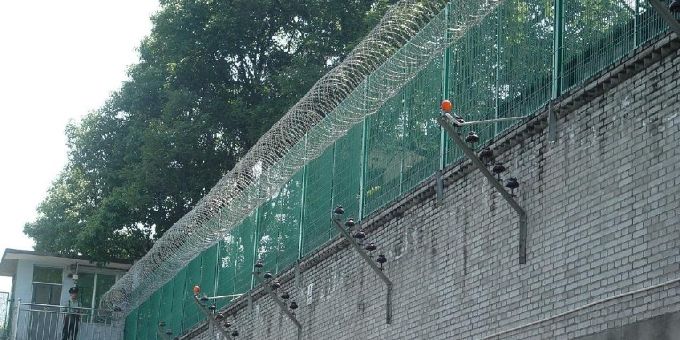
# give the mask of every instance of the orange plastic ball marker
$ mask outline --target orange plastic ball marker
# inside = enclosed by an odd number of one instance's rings
[[[443,100],[440,105],[441,110],[447,113],[449,113],[452,111],[453,107],[453,105],[451,101],[447,100]]]
[[[193,287],[193,291],[195,295],[198,295],[199,294],[201,290],[200,286],[197,285]]]

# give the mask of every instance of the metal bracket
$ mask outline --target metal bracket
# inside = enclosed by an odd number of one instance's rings
[[[360,247],[349,233],[345,230],[341,224],[339,219],[332,219],[333,223],[340,233],[351,245],[353,249],[359,253],[359,254],[365,261],[373,270],[386,285],[387,300],[386,303],[386,323],[391,325],[392,313],[392,292],[393,284],[365,251]]]
[[[454,128],[454,126],[460,126],[452,116],[447,113],[443,113],[437,120],[442,127],[446,130],[449,136],[454,142],[472,162],[472,163],[488,180],[517,213],[519,217],[519,264],[526,264],[526,249],[527,227],[527,215],[525,211],[505,189],[491,173],[477,156],[473,150],[466,144]]]
[[[223,329],[221,325],[214,318],[215,314],[213,313],[204,306],[197,295],[194,295],[194,302],[198,305],[200,310],[205,314],[208,321],[210,325],[211,325],[219,331],[225,338],[226,339],[232,339],[231,337],[225,329]]]
[[[297,336],[298,340],[302,340],[302,326],[293,314],[288,310],[288,306],[284,303],[281,300],[274,292],[264,279],[259,275],[262,273],[256,272],[252,272],[253,276],[261,283],[265,291],[279,307],[282,313],[286,315],[295,325],[297,328]]]
[[[680,37],[680,22],[678,22],[670,11],[661,1],[657,0],[647,0],[650,4],[656,11],[666,23],[670,28],[671,30],[675,32],[679,39]]]

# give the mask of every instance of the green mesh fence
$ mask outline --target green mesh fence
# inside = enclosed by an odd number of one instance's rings
[[[195,302],[192,290],[195,285],[200,285],[202,272],[201,271],[202,256],[197,256],[186,266],[186,277],[184,285],[184,301],[182,309],[182,330],[184,331],[189,329],[201,320],[203,320],[203,314]]]
[[[137,333],[138,313],[138,309],[136,309],[131,312],[127,316],[125,321],[124,336],[125,340],[137,340]]]
[[[162,287],[161,291],[159,309],[158,320],[159,322],[163,321],[168,325],[170,319],[169,319],[172,315],[172,308],[174,299],[173,294],[174,280],[171,280]],[[158,325],[148,325],[156,330]]]
[[[335,229],[331,226],[330,215],[332,204],[332,198],[334,162],[334,155],[335,147],[330,147],[318,158],[308,163],[304,169],[305,177],[305,198],[310,199],[304,202],[303,211],[302,242],[302,253],[303,255],[308,253],[330,239],[335,235]]]
[[[390,202],[400,194],[401,177],[403,165],[401,151],[403,147],[404,132],[403,101],[403,94],[392,98],[375,114],[366,119],[367,126],[365,139],[367,147],[365,157],[366,161],[364,195],[364,213],[372,212]]]
[[[329,222],[334,205],[344,205],[347,217],[360,219],[387,205],[429,177],[444,165],[454,163],[463,157],[461,151],[448,144],[436,122],[439,101],[445,96],[454,102],[454,110],[468,120],[529,116],[566,91],[578,86],[666,30],[666,26],[645,1],[625,0],[558,0],[558,11],[551,0],[506,0],[497,10],[488,15],[411,80],[376,113],[353,127],[317,158],[308,162],[278,193],[263,193],[273,198],[256,209],[216,245],[201,254],[149,299],[128,315],[125,324],[125,340],[154,339],[158,321],[163,320],[177,336],[205,320],[193,301],[192,286],[200,284],[204,294],[220,296],[245,293],[253,288],[252,268],[256,260],[263,260],[265,272],[279,273],[338,235]],[[473,127],[481,139],[476,148],[493,139],[515,123],[503,122]],[[300,148],[313,146],[323,136],[310,134]],[[215,300],[219,308],[227,306],[231,298]],[[456,21],[449,17],[448,21],[452,26]]]
[[[332,169],[332,176],[333,180],[332,193],[332,206],[342,205],[345,209],[346,216],[358,219],[360,216],[360,209],[362,202],[361,185],[363,174],[363,146],[364,124],[357,124],[343,137],[336,141]],[[328,237],[334,237],[338,234],[333,227]],[[329,211],[324,211],[326,218],[330,217]]]
[[[187,268],[183,268],[175,277],[172,281],[173,300],[172,305],[172,313],[167,318],[167,328],[176,334],[182,334],[184,329],[182,323],[183,316],[184,296],[192,294],[185,289],[185,283],[187,275]]]
[[[147,326],[146,339],[153,340],[157,340],[158,338],[157,326],[161,315],[160,310],[162,294],[162,289],[154,293],[148,301],[149,305],[148,320],[146,324]]]
[[[148,335],[151,324],[151,300],[148,300],[139,307],[138,312],[137,330],[136,337],[138,339],[148,339]]]
[[[288,183],[268,202],[260,207],[257,232],[258,237],[257,258],[264,262],[264,271],[277,273],[293,264],[299,257],[300,226],[301,218],[301,203],[303,191],[303,170],[294,175]]]

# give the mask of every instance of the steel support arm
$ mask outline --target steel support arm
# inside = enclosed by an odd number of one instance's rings
[[[457,132],[455,128],[456,123],[453,117],[449,113],[445,113],[437,119],[439,124],[446,130],[449,136],[454,142],[472,162],[475,167],[485,176],[494,187],[518,214],[519,218],[519,264],[526,264],[526,249],[527,227],[527,215],[525,211],[505,189],[487,168],[481,160],[477,156],[473,150],[466,144]]]
[[[386,305],[386,323],[389,324],[391,323],[392,315],[392,305],[391,301],[392,295],[392,290],[393,284],[365,251],[358,245],[354,239],[341,224],[339,220],[333,218],[333,223],[340,233],[350,244],[354,250],[358,252],[363,259],[373,270],[380,278],[386,285],[387,300]]]
[[[259,275],[261,274],[257,272],[253,272],[253,276],[261,283],[265,291],[279,307],[282,313],[283,313],[294,323],[298,330],[298,339],[301,339],[302,326],[293,314],[288,310],[288,306],[284,303],[281,300],[274,292],[264,279]]]
[[[665,4],[658,0],[648,0],[651,6],[655,9],[657,13],[676,34],[680,39],[680,22],[678,22],[670,11]]]
[[[216,321],[214,317],[215,315],[208,310],[200,301],[198,296],[194,294],[194,302],[198,305],[200,310],[205,314],[207,318],[209,323],[221,333],[225,338],[226,339],[231,339],[231,337],[225,329]]]

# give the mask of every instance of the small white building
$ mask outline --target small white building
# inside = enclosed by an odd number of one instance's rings
[[[0,275],[12,277],[12,291],[9,296],[12,304],[8,326],[12,335],[11,339],[21,340],[38,339],[61,339],[64,311],[69,299],[68,289],[77,285],[79,292],[79,303],[83,307],[80,321],[78,339],[103,339],[116,338],[107,334],[110,327],[110,311],[98,311],[100,300],[103,294],[130,268],[131,264],[109,262],[105,264],[98,264],[84,258],[67,258],[31,251],[6,249],[0,262]]]

